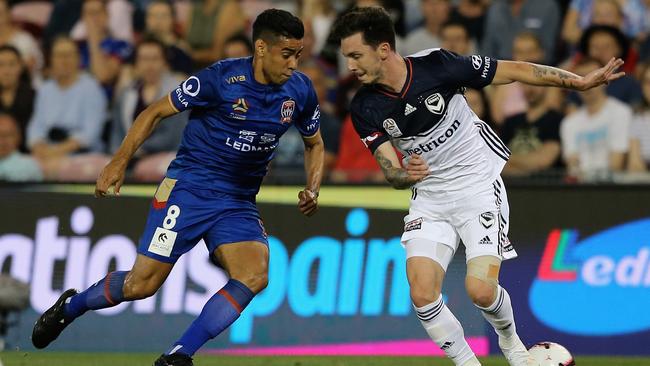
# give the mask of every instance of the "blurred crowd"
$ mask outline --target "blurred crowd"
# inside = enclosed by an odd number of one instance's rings
[[[468,102],[480,118],[489,123],[513,152],[503,174],[512,177],[554,177],[565,182],[613,181],[615,177],[646,177],[650,162],[650,0],[173,0],[84,0],[16,1],[0,0],[0,180],[17,181],[92,182],[117,149],[136,116],[148,105],[172,90],[188,76],[219,59],[252,55],[250,36],[252,21],[262,10],[273,7],[291,11],[305,21],[305,49],[298,68],[312,79],[321,104],[321,130],[326,148],[326,181],[333,183],[374,183],[384,181],[381,171],[354,131],[348,112],[349,100],[360,84],[348,71],[329,29],[337,17],[352,6],[384,6],[393,17],[398,35],[397,51],[404,56],[429,48],[442,47],[462,55],[481,54],[498,58],[555,65],[583,75],[600,67],[613,57],[624,58],[626,76],[605,86],[579,93],[552,88],[533,87],[517,83],[464,92]],[[136,182],[154,182],[161,179],[176,150],[189,114],[182,113],[163,120],[129,165],[128,180]],[[268,178],[275,182],[301,184],[303,177],[303,145],[300,135],[293,128],[283,137]]]

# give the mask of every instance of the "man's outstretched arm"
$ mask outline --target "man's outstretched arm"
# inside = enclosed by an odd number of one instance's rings
[[[606,65],[599,69],[593,71],[583,77],[562,69],[550,66],[536,64],[526,62],[499,60],[495,76],[492,83],[497,85],[506,84],[517,81],[532,85],[560,87],[582,91],[595,87],[599,85],[606,84],[625,75],[625,72],[616,72],[619,67],[623,65],[623,60],[612,58]]]
[[[165,96],[152,104],[139,114],[110,162],[102,171],[96,182],[95,197],[104,197],[107,193],[110,186],[115,186],[114,190],[115,194],[119,194],[119,190],[124,180],[124,173],[128,163],[137,150],[142,144],[151,134],[162,119],[173,114],[178,113],[167,96]]]

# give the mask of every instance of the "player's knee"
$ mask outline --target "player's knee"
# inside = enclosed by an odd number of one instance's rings
[[[252,292],[256,294],[260,292],[266,288],[268,284],[268,275],[266,271],[261,271],[259,272],[253,272],[247,273],[243,275],[238,276],[237,280],[241,282],[249,288]]]
[[[469,296],[473,303],[481,307],[488,307],[494,303],[496,291],[496,287],[493,285],[475,278],[470,277],[466,281],[466,289]]]
[[[441,290],[438,288],[433,288],[420,284],[415,280],[411,285],[410,290],[410,294],[412,302],[415,306],[420,307],[430,304],[434,302],[439,298]]]

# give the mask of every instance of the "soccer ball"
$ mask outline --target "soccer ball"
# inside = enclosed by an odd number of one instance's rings
[[[538,362],[540,366],[575,366],[574,358],[566,348],[559,344],[551,342],[540,342],[531,347],[529,351],[532,357]]]

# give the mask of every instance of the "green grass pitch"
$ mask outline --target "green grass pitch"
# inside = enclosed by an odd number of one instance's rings
[[[414,357],[250,357],[208,356],[200,355],[195,358],[195,366],[390,366],[454,366],[449,360],[442,358]],[[150,366],[158,355],[145,353],[73,353],[51,352],[0,352],[0,359],[4,366],[133,366]],[[650,366],[650,358],[602,357],[576,357],[576,366]],[[507,366],[506,361],[501,357],[481,358],[482,366]]]

